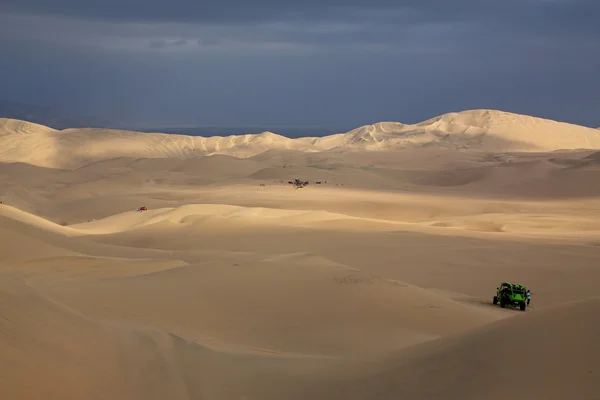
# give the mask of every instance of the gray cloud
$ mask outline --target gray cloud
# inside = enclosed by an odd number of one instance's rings
[[[213,39],[198,39],[197,41],[197,45],[200,46],[217,46],[220,44],[220,40],[215,38]]]
[[[163,48],[167,46],[167,42],[163,40],[152,40],[150,43],[150,47],[153,48]]]
[[[189,0],[107,0],[103,1],[65,0],[4,0],[0,6],[0,83],[6,96],[23,101],[34,100],[77,108],[92,114],[144,121],[194,123],[360,124],[380,120],[416,121],[443,112],[472,108],[497,108],[600,126],[598,114],[600,85],[600,27],[595,16],[600,13],[600,2],[593,0],[459,0],[374,0],[369,2],[356,0],[224,0],[208,2]]]
[[[151,40],[150,44],[150,48],[158,49],[170,47],[178,47],[185,46],[189,44],[189,41],[185,39],[180,39],[168,41],[163,39],[154,39],[156,40]]]
[[[91,0],[5,0],[0,9],[4,13],[16,13],[126,22],[228,24],[280,21],[317,20],[334,21],[387,22],[395,25],[434,22],[443,22],[457,23],[474,22],[500,24],[514,24],[511,28],[538,29],[542,27],[567,28],[571,30],[599,30],[595,15],[598,10],[597,0],[501,0],[372,0],[368,2],[361,0],[258,0],[254,1],[236,0],[195,1],[191,0],[104,0],[100,2]]]
[[[397,0],[374,0],[367,2],[359,0],[259,0],[250,2],[245,0],[196,1],[192,0],[105,0],[101,2],[80,0],[5,0],[0,8],[0,13],[9,18],[20,28],[24,24],[49,25],[47,31],[64,32],[63,37],[73,38],[73,31],[93,36],[128,39],[132,42],[140,36],[154,44],[150,47],[167,47],[167,43],[175,44],[180,36],[213,42],[262,40],[268,42],[309,42],[322,44],[346,42],[375,44],[423,41],[437,42],[444,46],[454,41],[464,48],[486,39],[514,43],[520,40],[564,41],[565,37],[572,41],[596,40],[600,33],[600,28],[596,16],[600,11],[600,4],[594,0]],[[16,26],[12,34],[20,34]]]
[[[329,18],[333,15],[342,15],[344,19],[351,15],[373,10],[392,11],[400,10],[410,12],[413,17],[418,14],[429,17],[443,15],[453,20],[457,16],[494,5],[498,2],[466,0],[457,3],[440,0],[373,0],[368,3],[360,0],[308,0],[300,2],[293,0],[261,0],[250,2],[242,0],[225,0],[200,2],[185,0],[172,0],[168,2],[160,0],[106,0],[99,2],[72,0],[10,0],[3,3],[3,11],[7,12],[48,15],[107,20],[165,22],[221,23],[233,22],[283,20],[294,20],[306,17],[313,19],[319,15]]]

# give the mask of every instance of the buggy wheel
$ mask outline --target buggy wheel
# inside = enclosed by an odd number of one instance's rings
[[[526,309],[526,304],[525,302],[521,302],[520,305],[520,309],[521,311],[525,311]]]
[[[498,298],[499,297],[495,296],[493,298],[493,303],[495,306],[498,302]]]
[[[505,299],[506,298],[502,297],[500,299],[500,306],[501,308],[505,308],[506,304]]]

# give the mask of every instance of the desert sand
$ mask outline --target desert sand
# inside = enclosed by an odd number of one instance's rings
[[[501,399],[506,393],[538,399],[600,399],[600,299],[597,288],[600,273],[600,130],[493,110],[470,110],[445,114],[414,125],[386,121],[324,138],[287,139],[274,133],[210,138],[96,129],[57,130],[22,121],[0,119],[0,385],[6,399],[464,399]],[[525,312],[491,304],[494,293],[501,281],[521,282],[532,290],[532,302]],[[310,182],[300,189],[288,183],[296,178]]]

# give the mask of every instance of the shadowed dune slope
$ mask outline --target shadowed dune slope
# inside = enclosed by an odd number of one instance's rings
[[[72,309],[45,297],[34,289],[4,278],[0,284],[0,311],[4,317],[0,323],[0,351],[3,360],[0,371],[3,392],[15,398],[74,399],[90,397],[120,399],[295,399],[465,399],[502,399],[506,397],[506,387],[521,396],[551,400],[569,398],[596,400],[600,391],[597,360],[600,355],[598,314],[600,303],[597,299],[565,305],[502,320],[468,333],[418,345],[382,359],[344,360],[271,356],[214,350],[155,329],[146,329],[129,324],[102,323],[89,318]]]
[[[313,387],[301,389],[289,398],[367,399],[409,399],[454,400],[505,399],[507,395],[530,398],[554,400],[573,398],[584,400],[596,400],[600,398],[600,387],[598,359],[600,355],[600,322],[597,317],[600,312],[600,298],[595,298],[552,307],[547,309],[504,319],[466,333],[415,346],[382,362],[375,361],[359,366],[350,366],[342,372],[342,368],[332,373],[332,377]]]
[[[0,381],[4,398],[18,399],[72,400],[85,399],[148,400],[236,399],[241,398],[276,398],[275,388],[284,389],[298,375],[307,375],[318,364],[310,360],[277,358],[230,352],[219,352],[159,330],[95,320],[50,299],[33,289],[14,280],[3,278],[0,282],[0,352],[2,359],[0,366]]]

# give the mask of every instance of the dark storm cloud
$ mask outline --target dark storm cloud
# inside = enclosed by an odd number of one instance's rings
[[[70,0],[5,0],[0,7],[0,12],[15,18],[31,16],[38,17],[34,23],[47,32],[56,31],[69,40],[86,40],[86,34],[92,44],[109,30],[115,44],[118,38],[142,38],[146,44],[138,46],[159,49],[182,47],[190,41],[199,45],[189,47],[205,48],[234,41],[242,42],[261,41],[265,43],[309,43],[325,46],[385,44],[408,49],[446,53],[450,51],[476,52],[488,45],[495,46],[505,52],[510,45],[518,49],[532,47],[560,49],[597,44],[600,36],[600,24],[597,20],[600,10],[600,1],[590,0],[372,0],[222,0],[208,1],[186,0],[106,0],[102,1]],[[21,25],[28,22],[20,22],[7,34],[22,35]],[[30,35],[38,35],[35,29]]]
[[[361,0],[259,0],[255,1],[237,0],[198,1],[192,0],[173,0],[169,1],[155,0],[105,0],[101,2],[74,0],[10,0],[3,5],[3,11],[33,14],[42,14],[83,18],[130,21],[218,23],[294,19],[306,16],[313,18],[318,15],[329,17],[342,11],[349,13],[367,10],[399,10],[417,11],[425,16],[437,16],[444,15],[443,19],[453,19],[457,16],[461,16],[473,8],[480,9],[482,4],[493,5],[499,3],[476,0],[463,0],[457,3],[445,0],[372,0],[368,3]]]
[[[0,12],[8,12],[103,20],[110,21],[214,23],[241,23],[261,21],[280,21],[304,19],[362,20],[376,16],[372,12],[382,12],[377,17],[392,23],[415,23],[447,21],[452,22],[483,21],[518,22],[533,27],[556,25],[576,29],[598,27],[595,15],[599,8],[596,0],[452,0],[331,0],[217,0],[209,1],[187,0],[87,0],[5,0],[0,7]]]
[[[4,0],[0,2],[0,83],[4,96],[21,101],[50,103],[100,116],[135,116],[135,120],[176,123],[338,124],[353,125],[381,120],[414,122],[445,112],[471,108],[495,108],[599,126],[600,58],[600,0],[216,0],[211,2],[196,0]]]

